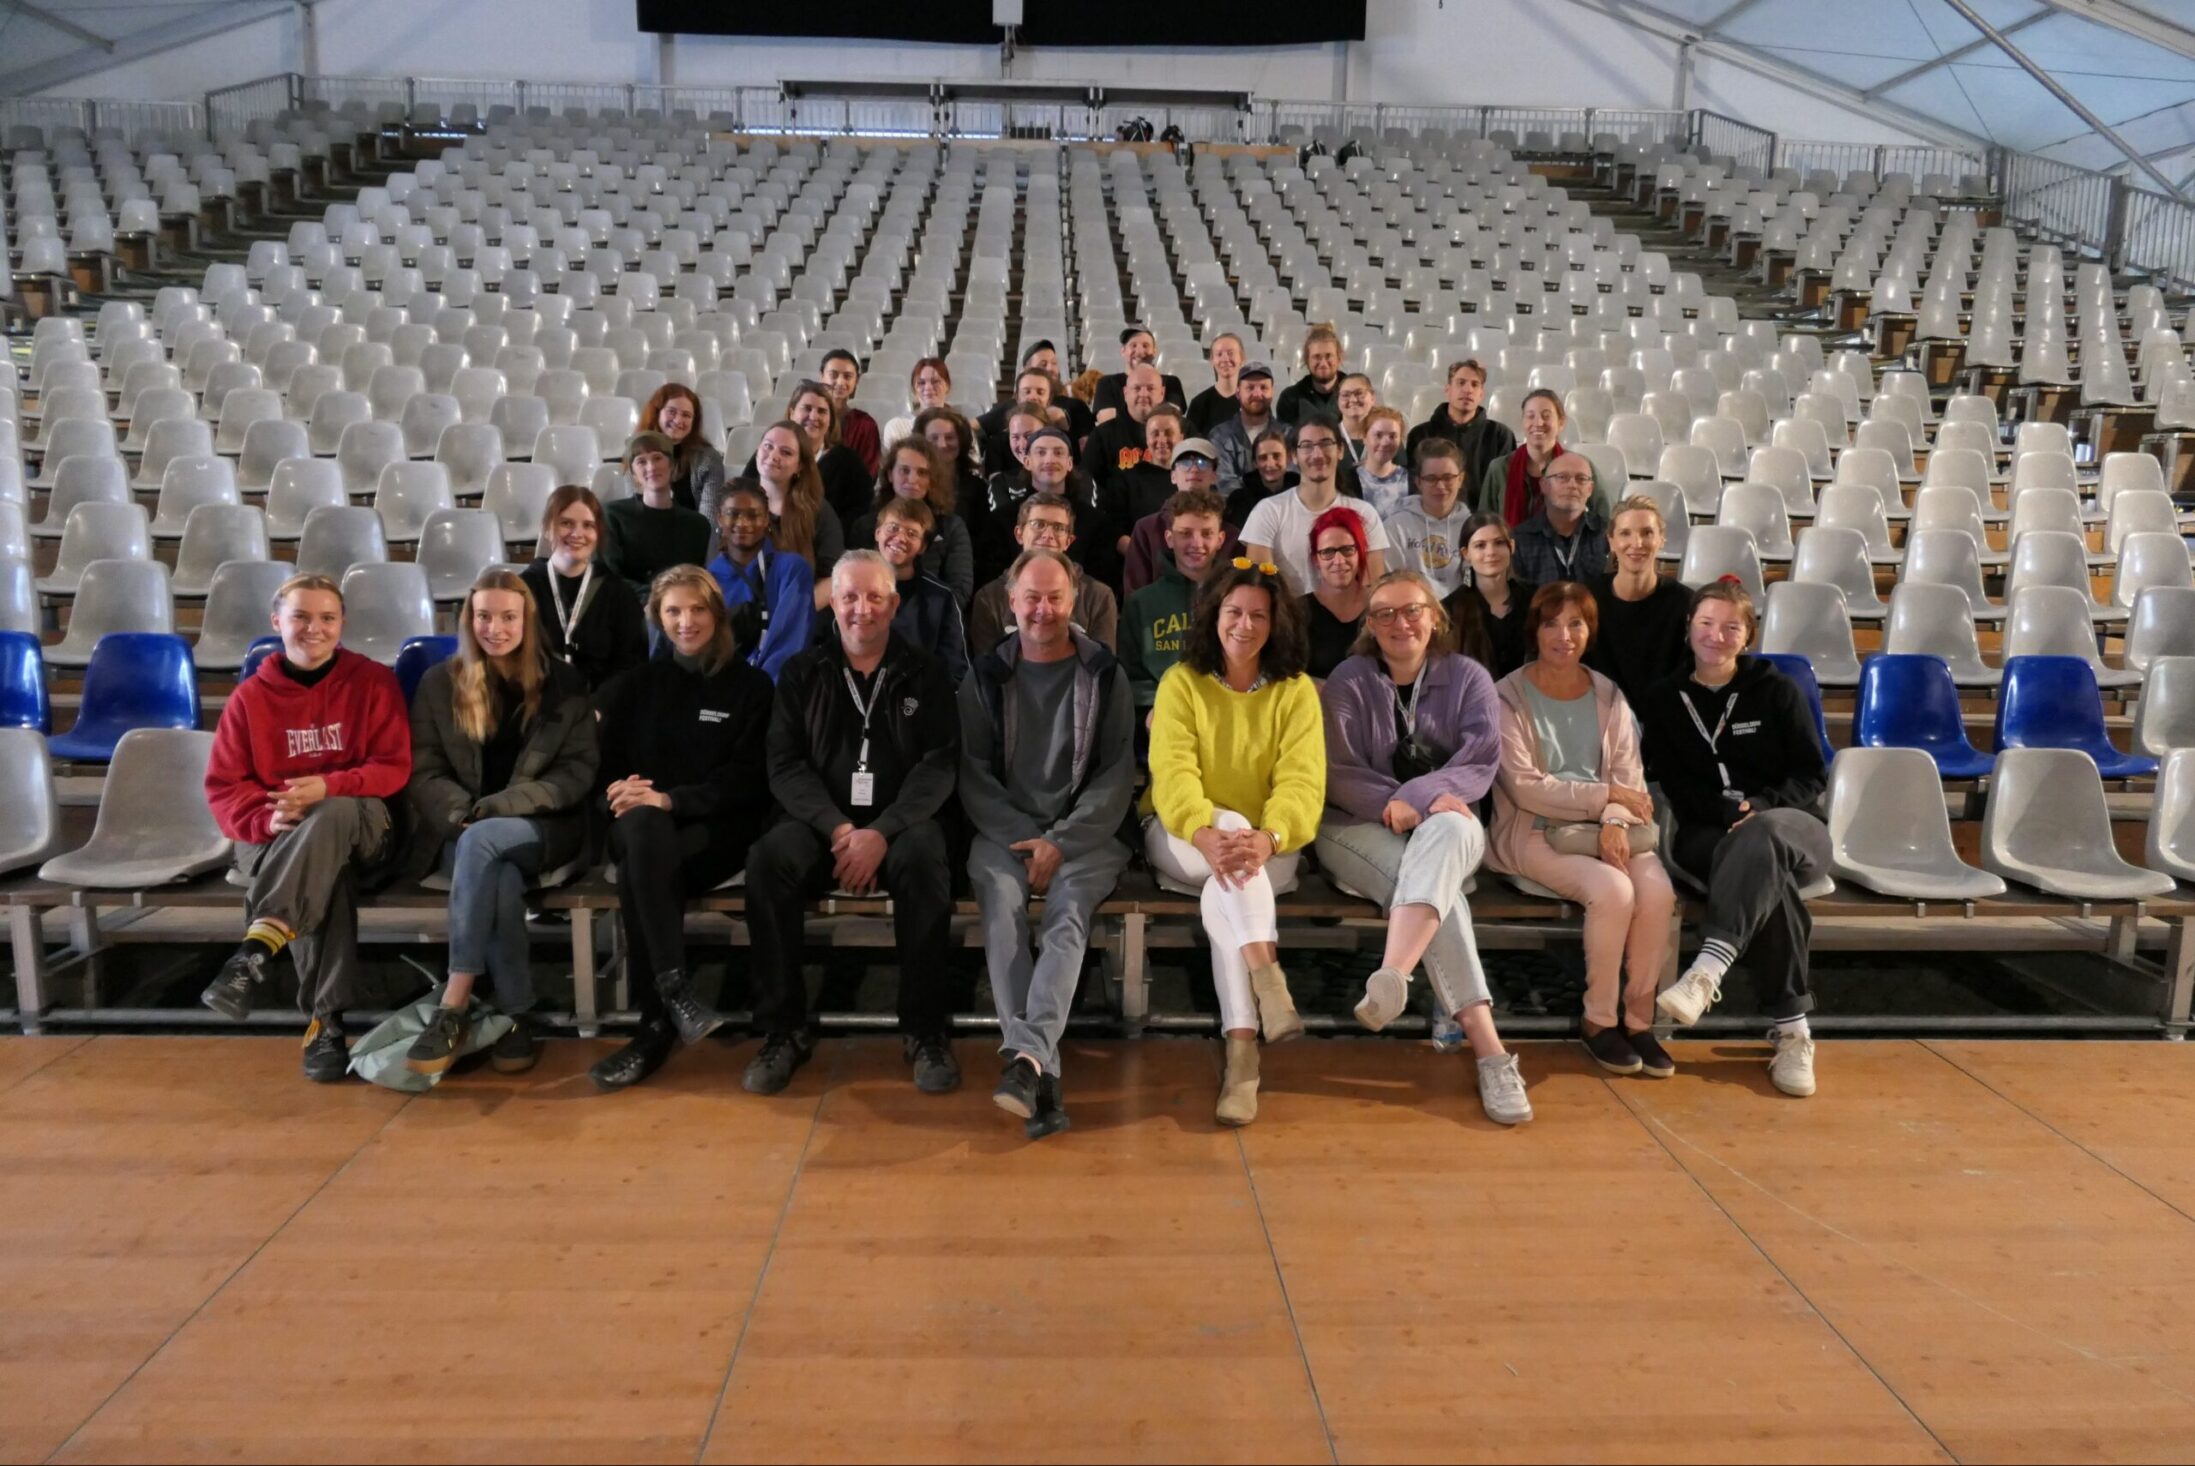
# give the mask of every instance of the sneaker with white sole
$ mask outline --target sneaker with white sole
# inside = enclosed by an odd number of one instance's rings
[[[1533,1114],[1516,1056],[1512,1053],[1476,1060],[1478,1086],[1483,1107],[1489,1119],[1499,1124],[1511,1126],[1531,1121]]]
[[[1657,995],[1656,1006],[1662,1017],[1679,1026],[1690,1026],[1697,1023],[1711,1005],[1721,997],[1720,979],[1695,968],[1684,973],[1674,985]]]
[[[1772,1028],[1767,1035],[1775,1047],[1769,1070],[1771,1081],[1783,1093],[1796,1097],[1811,1097],[1817,1092],[1814,1066],[1815,1044],[1809,1035],[1788,1032],[1780,1028]]]
[[[1373,1032],[1381,1031],[1406,1009],[1408,997],[1408,976],[1398,970],[1383,966],[1370,975],[1366,983],[1364,996],[1355,1007],[1355,1017],[1362,1027]]]

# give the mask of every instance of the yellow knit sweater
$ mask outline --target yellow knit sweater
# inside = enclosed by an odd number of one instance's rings
[[[1322,710],[1316,686],[1306,675],[1270,682],[1252,693],[1238,693],[1211,676],[1177,663],[1159,682],[1150,734],[1150,805],[1168,832],[1186,840],[1210,823],[1215,806],[1235,810],[1255,828],[1273,831],[1283,852],[1302,848],[1315,837],[1325,799],[1326,759]]]

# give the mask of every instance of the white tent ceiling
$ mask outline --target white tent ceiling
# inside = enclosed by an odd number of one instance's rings
[[[288,0],[168,0],[164,3],[107,3],[103,0],[0,0],[0,96],[26,95],[64,84],[120,64],[213,36],[295,8]]]
[[[1652,7],[1616,0],[1601,9],[1669,34],[1672,21],[1741,63],[1748,57],[1808,73],[1866,103],[1889,104],[1982,143],[1994,143],[2101,170],[2128,165],[2121,151],[1946,0],[1658,0]],[[2195,170],[2195,0],[1964,0],[1989,27],[2177,183]]]

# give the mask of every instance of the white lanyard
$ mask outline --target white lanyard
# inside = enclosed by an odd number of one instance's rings
[[[1561,542],[1551,539],[1550,544],[1552,553],[1560,565],[1565,577],[1569,576],[1578,548],[1574,539],[1567,551],[1561,546]]]
[[[1739,696],[1734,690],[1728,697],[1714,731],[1710,733],[1687,692],[1680,690],[1680,696],[1695,727],[1715,757],[1718,776],[1727,794],[1742,795],[1742,791],[1736,790],[1727,767],[1719,758],[1719,741],[1726,729]]]
[[[1400,688],[1391,685],[1391,691],[1401,712],[1407,734],[1414,739],[1418,703],[1426,678],[1426,671],[1422,666],[1418,676],[1412,683],[1408,700],[1404,702]]]
[[[552,563],[549,568],[549,588],[565,649],[564,660],[570,661],[573,630],[583,613],[595,563],[590,559],[580,579],[580,585],[575,595],[570,613],[567,615],[559,590],[559,577]]]
[[[867,773],[870,743],[869,732],[872,711],[881,692],[882,675],[880,667],[877,684],[868,701],[864,702],[858,690],[856,682],[849,668],[842,667],[842,673],[848,693],[862,717],[862,740],[857,760],[857,773]]]

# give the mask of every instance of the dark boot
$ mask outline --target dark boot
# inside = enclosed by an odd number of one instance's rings
[[[695,998],[685,974],[676,968],[657,974],[656,985],[664,1001],[667,1015],[675,1026],[681,1042],[690,1045],[698,1043],[724,1024],[724,1018]]]

